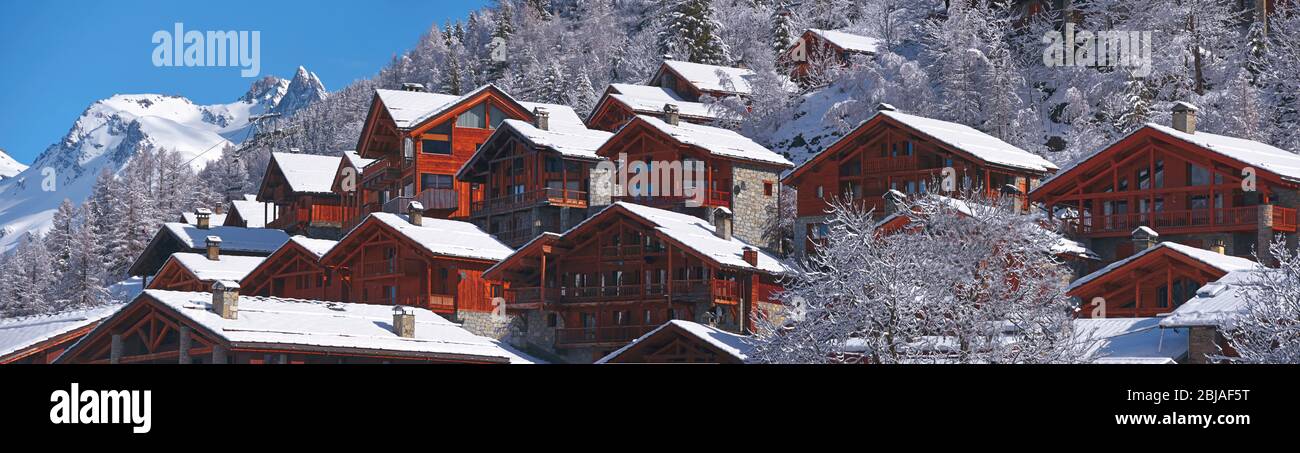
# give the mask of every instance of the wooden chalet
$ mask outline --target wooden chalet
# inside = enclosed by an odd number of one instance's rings
[[[888,208],[884,195],[892,190],[907,194],[939,192],[942,172],[946,168],[952,168],[955,181],[952,194],[957,195],[967,190],[982,190],[991,196],[1008,194],[1022,197],[1044,177],[1058,168],[1049,161],[968,126],[899,112],[883,103],[877,113],[829,147],[785,176],[783,183],[796,189],[797,197],[796,239],[794,244],[796,255],[804,256],[820,236],[825,234],[826,213],[833,199],[847,198],[884,216]],[[1027,201],[1018,201],[1019,209],[1027,210]]]
[[[277,152],[273,152],[256,199],[267,204],[266,227],[284,230],[290,234],[298,234],[330,239],[337,238],[343,225],[343,210],[340,196],[332,191],[331,182],[335,173],[340,166],[341,157]]]
[[[361,158],[374,159],[362,172],[360,180],[363,204],[351,221],[358,222],[371,212],[403,213],[410,201],[419,201],[427,216],[439,218],[468,219],[472,202],[482,200],[482,191],[470,182],[457,182],[454,176],[505,119],[534,120],[531,112],[538,107],[557,112],[568,108],[563,106],[519,102],[493,85],[486,85],[464,95],[427,93],[417,84],[406,84],[403,90],[376,90],[356,151]],[[551,121],[565,120],[554,116]],[[574,114],[572,121],[581,122]]]
[[[372,213],[320,258],[320,263],[332,271],[331,286],[326,299],[370,304],[414,306],[440,313],[461,316],[467,313],[487,313],[494,309],[487,295],[488,284],[482,277],[482,272],[511,254],[513,250],[470,223],[443,219],[426,218],[416,211],[408,215]]]
[[[1186,329],[1189,333],[1186,343],[1188,363],[1210,363],[1209,356],[1223,355],[1231,357],[1237,354],[1225,335],[1239,319],[1250,312],[1249,300],[1246,294],[1249,286],[1255,283],[1258,278],[1272,278],[1277,276],[1259,275],[1263,272],[1278,272],[1261,266],[1250,269],[1233,270],[1214,281],[1205,284],[1170,314],[1161,318],[1160,325],[1165,330]]]
[[[274,206],[268,206],[269,203],[260,202],[256,200],[256,195],[246,194],[240,199],[235,199],[230,201],[230,207],[224,221],[220,225],[233,227],[250,228],[265,228],[266,224],[266,214],[273,210]]]
[[[533,123],[506,119],[458,173],[458,179],[479,186],[484,194],[483,199],[472,203],[470,220],[511,247],[521,246],[543,232],[562,232],[585,219],[590,202],[591,170],[601,159],[595,152],[612,135],[607,132],[588,129],[580,124],[550,124],[550,111],[535,110]]]
[[[665,60],[647,84],[669,89],[685,100],[698,103],[704,95],[716,98],[733,97],[745,98],[752,94],[751,80],[755,75],[753,70],[673,60]]]
[[[702,163],[704,167],[703,181],[697,181],[695,172],[681,172],[683,181],[670,180],[657,187],[643,187],[640,194],[630,184],[612,195],[615,201],[628,201],[683,212],[710,220],[717,208],[727,208],[736,221],[736,236],[749,243],[764,248],[774,250],[779,246],[779,236],[772,227],[777,213],[780,173],[794,166],[789,160],[746,137],[732,130],[680,121],[676,111],[669,104],[665,120],[650,116],[638,116],[622,127],[596,151],[599,156],[616,162],[626,158],[622,164],[632,178],[632,162],[643,162],[652,167],[656,162],[681,163],[683,169],[689,161],[692,166]],[[664,174],[652,169],[651,174]]]
[[[751,347],[746,341],[746,337],[710,326],[683,320],[671,320],[623,347],[596,361],[596,364],[639,364],[664,363],[731,364],[743,364]]]
[[[345,223],[344,229],[349,230],[365,217],[362,213],[367,205],[375,205],[378,201],[378,192],[361,190],[361,180],[364,169],[376,160],[363,158],[354,151],[344,151],[331,183],[331,191],[340,197]]]
[[[207,239],[207,250],[204,254],[180,252],[171,255],[154,278],[150,279],[145,288],[181,291],[203,291],[211,287],[216,281],[238,281],[247,275],[264,261],[265,257],[251,256],[221,255],[220,250],[221,239],[213,235]]]
[[[240,296],[237,283],[217,284],[211,292],[186,292],[147,290],[108,318],[57,359],[56,363],[124,364],[128,363],[235,364],[467,363],[486,364],[532,363],[529,359],[488,338],[474,335],[428,310],[410,307],[394,307],[305,300]]]
[[[588,118],[587,123],[590,128],[612,132],[616,131],[629,121],[639,115],[657,116],[665,120],[664,107],[672,103],[678,110],[680,120],[691,123],[709,125],[714,124],[722,118],[707,105],[699,102],[686,101],[671,88],[614,83],[608,86]]]
[[[112,304],[86,309],[69,310],[57,313],[7,318],[0,319],[0,364],[46,364],[51,363],[70,347],[98,325],[100,321],[122,308],[122,304]]]
[[[821,64],[832,64],[842,66],[849,66],[853,57],[859,55],[875,55],[882,44],[878,39],[836,30],[806,29],[791,46],[778,57],[778,64],[789,68],[791,79],[798,81],[804,80],[809,73],[810,65]]]
[[[239,280],[243,294],[258,296],[318,300],[331,300],[332,272],[319,263],[321,259],[338,241],[313,239],[302,236],[293,236],[289,241],[259,264]]]
[[[520,316],[527,327],[526,340],[531,346],[554,352],[572,362],[590,363],[672,319],[695,320],[737,333],[751,332],[757,312],[779,309],[773,296],[780,288],[777,279],[787,271],[778,259],[730,235],[730,220],[720,215],[716,226],[694,216],[618,201],[562,235],[545,233],[484,273],[484,278],[500,283],[493,294],[504,299],[508,312]]]
[[[1031,201],[1041,203],[1063,220],[1065,229],[1076,238],[1089,243],[1107,262],[1122,259],[1135,253],[1129,233],[1141,226],[1149,227],[1165,240],[1205,248],[1222,241],[1229,255],[1251,256],[1254,250],[1267,251],[1267,244],[1275,234],[1285,234],[1293,242],[1297,228],[1296,209],[1300,199],[1300,155],[1255,141],[1195,131],[1195,107],[1180,102],[1175,108],[1173,128],[1150,123],[1053,177],[1029,193]],[[1242,180],[1253,170],[1254,185]]]
[[[1232,271],[1253,269],[1258,265],[1255,261],[1223,254],[1221,246],[1211,251],[1173,242],[1151,243],[1152,238],[1138,234],[1135,240],[1142,249],[1137,253],[1075,281],[1067,288],[1067,294],[1080,300],[1081,317],[1149,317],[1170,313],[1195,296],[1199,288],[1222,277]],[[1100,310],[1104,303],[1104,312]]]
[[[289,236],[283,231],[275,229],[251,228],[224,226],[206,226],[201,220],[198,226],[184,223],[164,223],[142,253],[135,260],[129,269],[128,275],[145,277],[155,275],[172,254],[178,252],[207,253],[207,238],[212,235],[221,238],[221,253],[225,255],[265,257],[270,255],[288,240]]]

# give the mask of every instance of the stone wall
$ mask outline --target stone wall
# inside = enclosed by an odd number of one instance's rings
[[[806,216],[795,219],[793,239],[793,255],[796,259],[801,260],[805,259],[810,251],[806,250],[807,246],[808,225],[825,223],[830,217],[822,214],[822,216]]]
[[[613,188],[612,183],[613,174],[606,168],[601,168],[593,164],[589,176],[589,189],[588,198],[590,212],[594,213],[599,211],[602,208],[612,203]]]
[[[731,208],[733,213],[733,235],[750,244],[772,251],[779,250],[780,236],[777,226],[778,218],[778,197],[780,189],[779,172],[767,170],[737,162],[733,166],[733,204]],[[773,186],[771,195],[765,194],[765,181]]]
[[[1189,342],[1187,363],[1200,364],[1209,363],[1207,356],[1212,355],[1216,355],[1221,353],[1217,345],[1218,333],[1216,327],[1210,326],[1198,326],[1189,329]]]

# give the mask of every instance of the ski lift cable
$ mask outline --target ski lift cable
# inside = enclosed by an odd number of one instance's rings
[[[241,142],[248,140],[254,127],[256,122],[266,118],[279,116],[278,112],[269,114],[257,115],[253,115],[249,117],[248,127],[245,130],[245,135]],[[186,161],[185,165],[188,165],[217,147],[225,143],[229,143],[229,140],[221,140],[197,155]]]

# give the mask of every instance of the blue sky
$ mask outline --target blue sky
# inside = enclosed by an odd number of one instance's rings
[[[183,22],[186,30],[257,30],[261,32],[261,74],[290,78],[300,64],[317,74],[332,92],[354,80],[372,76],[395,55],[410,48],[431,26],[449,20],[464,20],[470,11],[486,6],[487,0],[442,0],[426,2],[379,0],[270,1],[226,0],[218,2],[174,1],[55,1],[0,1],[0,147],[20,162],[29,163],[50,144],[60,139],[84,109],[93,101],[121,93],[156,93],[186,96],[198,104],[229,103],[244,93],[255,78],[241,78],[238,68],[154,67],[152,35],[159,30],[172,30],[174,22]]]

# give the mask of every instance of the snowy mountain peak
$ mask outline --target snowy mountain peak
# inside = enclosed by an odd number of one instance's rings
[[[274,76],[268,75],[254,82],[249,89],[239,100],[240,101],[258,104],[265,106],[267,110],[279,103],[287,91],[290,81]]]
[[[305,67],[299,66],[294,77],[289,83],[285,94],[271,111],[286,116],[312,103],[325,98],[329,94],[317,75],[309,71]]]
[[[10,156],[2,149],[0,149],[0,180],[16,175],[26,169],[27,166],[18,162]]]

